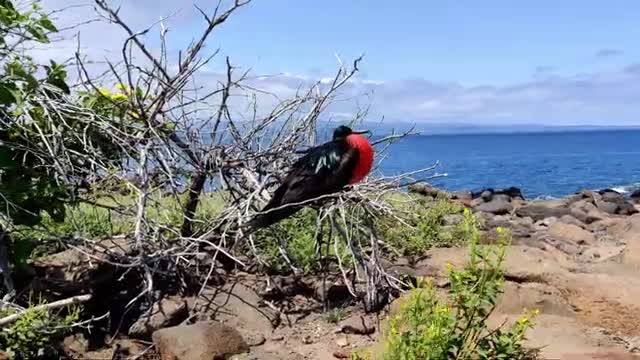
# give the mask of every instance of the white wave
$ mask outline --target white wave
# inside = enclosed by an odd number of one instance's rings
[[[612,187],[611,189],[619,193],[624,194],[628,194],[640,189],[640,182],[638,182],[633,184],[618,186]]]

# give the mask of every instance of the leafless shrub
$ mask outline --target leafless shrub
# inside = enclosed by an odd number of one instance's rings
[[[99,93],[109,79],[126,86],[129,92],[122,104],[124,116],[108,116],[84,107],[72,96],[52,96],[41,93],[38,99],[46,110],[47,129],[39,134],[42,143],[33,149],[58,175],[60,180],[80,188],[84,179],[93,178],[95,183],[113,181],[136,193],[136,205],[122,204],[111,208],[123,214],[135,217],[135,229],[131,235],[133,252],[117,266],[142,269],[145,281],[142,292],[131,301],[130,306],[143,297],[153,295],[155,274],[161,261],[188,268],[195,258],[203,253],[210,254],[214,260],[232,261],[240,268],[260,259],[252,234],[243,232],[243,226],[270,197],[269,191],[283,178],[300,148],[316,145],[327,107],[337,99],[342,88],[356,77],[361,57],[348,65],[341,63],[331,82],[319,81],[288,99],[281,99],[268,111],[261,111],[260,96],[275,96],[252,86],[250,72],[238,70],[228,58],[222,60],[226,71],[218,76],[215,86],[199,86],[198,77],[205,67],[218,59],[218,50],[205,54],[205,43],[212,34],[239,9],[249,4],[250,0],[236,0],[227,8],[221,2],[211,12],[199,8],[205,26],[200,36],[185,49],[174,54],[167,43],[167,25],[163,19],[142,31],[134,30],[106,0],[94,0],[96,10],[101,17],[124,30],[129,36],[122,45],[121,59],[108,61],[108,71],[99,75],[87,69],[87,61],[79,51],[75,57],[81,84],[87,92]],[[341,241],[348,245],[355,268],[347,269],[341,264],[342,274],[353,295],[364,300],[367,310],[376,308],[385,290],[397,285],[397,280],[386,274],[379,261],[381,240],[375,230],[375,218],[382,216],[400,218],[385,196],[420,178],[439,176],[429,174],[435,170],[435,164],[422,169],[392,177],[372,177],[337,194],[328,195],[314,201],[323,200],[318,212],[318,231],[323,224],[331,224],[331,238],[321,240],[336,245]],[[180,202],[183,216],[180,226],[174,227],[146,217],[147,209],[156,206],[154,194],[161,190]],[[196,221],[195,214],[207,185],[225,195],[225,208],[202,224]],[[97,131],[113,141],[126,158],[124,164],[107,158],[98,144],[92,143],[86,131]],[[412,133],[406,132],[374,140],[378,159],[384,159],[388,146]],[[160,39],[159,49],[146,44],[146,38],[158,30]],[[361,123],[368,114],[365,107],[352,118],[351,124]],[[238,244],[248,244],[252,256],[240,256]],[[212,261],[202,286],[206,285],[217,261]],[[367,221],[352,221],[353,213],[359,213]],[[81,147],[68,148],[69,139]],[[286,248],[281,247],[282,256],[287,257]],[[88,200],[90,194],[78,192]],[[107,102],[114,99],[105,93]]]

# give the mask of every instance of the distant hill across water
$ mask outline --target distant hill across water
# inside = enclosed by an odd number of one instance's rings
[[[640,125],[632,126],[613,126],[591,125],[578,125],[570,126],[530,124],[508,125],[481,125],[470,123],[417,123],[413,124],[408,122],[364,122],[362,127],[374,130],[377,135],[387,134],[393,131],[399,132],[406,131],[414,127],[416,131],[423,135],[456,134],[487,134],[510,133],[535,133],[558,132],[575,132],[598,131],[627,130],[640,130]],[[333,126],[338,122],[332,122]]]

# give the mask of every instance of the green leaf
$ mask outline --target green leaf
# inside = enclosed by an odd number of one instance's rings
[[[0,83],[0,104],[5,105],[9,105],[14,103],[18,100],[15,96],[14,94],[15,88],[11,88],[13,84],[4,83]]]
[[[42,14],[40,20],[39,19],[39,24],[44,28],[52,32],[57,32],[58,30],[48,17],[46,14]]]

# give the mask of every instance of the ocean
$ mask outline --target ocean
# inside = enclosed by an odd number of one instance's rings
[[[640,130],[621,130],[603,131],[592,131],[449,135],[417,135],[406,138],[390,147],[387,157],[381,162],[377,171],[386,176],[394,175],[428,166],[438,160],[440,164],[436,172],[447,173],[447,177],[430,180],[431,185],[448,190],[468,189],[475,191],[486,188],[520,187],[527,198],[548,198],[561,197],[585,189],[597,189],[610,188],[627,193],[640,188]]]

